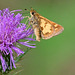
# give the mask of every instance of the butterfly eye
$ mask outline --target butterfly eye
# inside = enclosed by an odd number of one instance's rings
[[[34,15],[34,12],[32,12],[32,15]]]

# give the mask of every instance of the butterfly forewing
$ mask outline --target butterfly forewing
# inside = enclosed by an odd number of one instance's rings
[[[55,23],[41,16],[39,16],[40,20],[40,24],[39,24],[41,31],[41,35],[43,39],[48,39],[54,36],[59,34],[64,30],[62,26]]]
[[[55,30],[54,32],[54,28],[52,24],[45,18],[41,16],[39,16],[40,18],[40,23],[39,24],[41,32],[41,35],[43,39],[47,39],[51,38],[54,34]]]
[[[55,23],[49,20],[50,23],[54,26],[55,32],[54,36],[55,36],[61,33],[64,29],[61,25]]]

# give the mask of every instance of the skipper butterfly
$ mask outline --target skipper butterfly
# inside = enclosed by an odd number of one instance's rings
[[[54,22],[53,22],[42,16],[34,10],[31,8],[30,13],[31,17],[27,16],[29,19],[31,25],[32,23],[33,30],[34,28],[34,33],[36,37],[36,40],[39,41],[40,41],[41,37],[43,39],[50,39],[50,38],[59,34],[65,29],[60,25]]]

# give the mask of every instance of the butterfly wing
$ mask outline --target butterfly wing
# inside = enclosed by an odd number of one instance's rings
[[[64,29],[62,26],[55,23],[41,16],[39,16],[40,20],[39,26],[40,24],[41,35],[43,39],[48,39],[61,33]]]
[[[54,26],[55,32],[54,36],[59,35],[57,34],[63,33],[61,32],[65,29],[60,25],[55,23],[49,20],[50,23]]]

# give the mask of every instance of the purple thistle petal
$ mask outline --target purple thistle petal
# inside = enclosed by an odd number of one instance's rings
[[[35,48],[37,47],[35,46],[30,46],[28,43],[24,42],[17,42],[28,47]],[[34,45],[33,43],[32,45]]]
[[[4,59],[3,58],[0,52],[0,58],[2,65],[3,71],[5,72],[8,66]]]
[[[9,48],[10,56],[10,67],[12,70],[12,62],[15,69],[16,68],[14,59],[13,58],[13,54],[12,56],[13,53],[11,48]]]
[[[18,55],[18,57],[21,53],[23,54],[25,53],[18,48],[14,46],[11,46],[11,47]]]
[[[23,11],[21,10],[14,10],[12,12],[11,10],[11,14],[13,12],[19,11]]]
[[[25,38],[25,40],[33,41],[37,41],[31,38]]]
[[[0,17],[2,12],[0,9]]]

